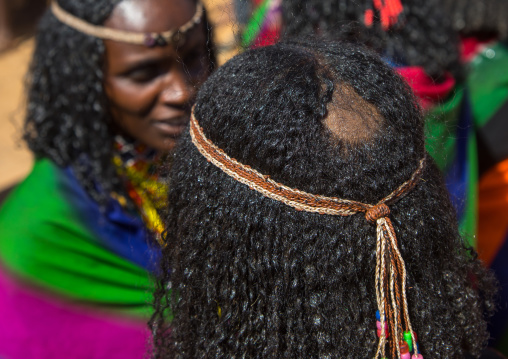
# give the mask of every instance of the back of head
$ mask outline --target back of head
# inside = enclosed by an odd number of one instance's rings
[[[174,159],[167,223],[164,278],[156,296],[157,311],[152,321],[158,357],[359,358],[374,357],[376,350],[376,227],[359,214],[344,217],[298,211],[282,202],[271,199],[232,178],[202,156],[186,133]],[[284,42],[271,47],[248,51],[234,58],[211,76],[199,93],[194,113],[207,138],[231,157],[282,184],[309,193],[375,204],[410,178],[425,154],[422,115],[407,86],[377,56],[362,48],[346,43],[325,43],[310,41]],[[437,169],[429,158],[422,177],[414,189],[389,208],[402,255],[406,259],[409,309],[422,354],[431,358],[460,358],[466,352],[478,353],[487,336],[483,310],[491,308],[491,285],[477,261],[471,258],[462,246],[453,211]],[[170,336],[165,330],[164,313],[168,304],[175,308]],[[167,294],[168,280],[172,285],[174,296]],[[475,288],[471,282],[472,275],[476,278]]]

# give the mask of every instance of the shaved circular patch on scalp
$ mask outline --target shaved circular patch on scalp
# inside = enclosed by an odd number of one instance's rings
[[[376,107],[364,99],[350,86],[346,84],[342,84],[336,88],[333,94],[331,102],[327,106],[328,113],[324,119],[325,126],[331,131],[333,139],[342,140],[352,144],[371,140],[379,130],[384,119]]]

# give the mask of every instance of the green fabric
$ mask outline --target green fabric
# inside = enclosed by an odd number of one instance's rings
[[[476,126],[483,127],[498,110],[508,98],[508,47],[506,43],[496,43],[491,46],[486,48],[471,61],[471,73],[468,80],[473,106],[473,115]]]
[[[469,177],[464,216],[459,220],[459,229],[462,236],[465,240],[467,244],[476,248],[477,221],[478,217],[478,158],[476,138],[473,134],[468,139],[468,172],[468,179]]]
[[[426,141],[426,149],[433,158],[440,169],[445,175],[454,160],[457,149],[456,131],[459,124],[459,119],[462,103],[464,99],[464,86],[457,86],[447,99],[441,104],[432,108],[427,114],[425,119]],[[462,235],[468,244],[474,246],[476,243],[475,238],[477,227],[478,167],[478,159],[476,145],[476,139],[471,130],[471,134],[467,140],[468,186],[465,201],[464,215],[459,220],[459,228]]]
[[[448,98],[448,99],[441,104],[432,108],[425,116],[426,149],[436,162],[441,171],[446,171],[454,158],[456,149],[456,130],[459,120],[459,116],[461,108],[461,104],[464,96],[464,87],[458,86]]]
[[[264,0],[254,12],[246,26],[245,30],[244,30],[241,43],[243,48],[247,48],[252,45],[253,41],[254,41],[261,30],[263,23],[265,20],[268,9],[270,4],[270,0]]]
[[[43,288],[62,294],[73,300],[104,306],[134,315],[147,315],[150,311],[151,293],[153,289],[152,281],[146,270],[123,259],[101,246],[90,229],[86,225],[78,210],[64,194],[69,187],[68,178],[63,172],[49,160],[41,159],[36,162],[31,173],[11,194],[0,211],[0,259],[5,267],[16,275]]]

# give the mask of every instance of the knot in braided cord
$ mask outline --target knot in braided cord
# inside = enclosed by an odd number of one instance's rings
[[[390,214],[390,210],[388,206],[384,203],[380,203],[382,204],[375,205],[368,209],[365,215],[366,218],[368,222],[375,223],[379,218],[383,218],[386,217]]]

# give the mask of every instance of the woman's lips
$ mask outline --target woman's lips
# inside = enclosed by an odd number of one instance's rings
[[[153,120],[152,125],[158,129],[162,133],[167,136],[174,137],[178,137],[181,135],[189,121],[188,117],[187,119],[180,119],[176,120],[172,119],[170,120]]]

